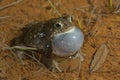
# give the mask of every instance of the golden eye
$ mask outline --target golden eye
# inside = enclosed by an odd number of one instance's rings
[[[57,22],[57,24],[56,22],[54,26],[59,29],[62,29],[63,28],[63,24],[61,22]]]

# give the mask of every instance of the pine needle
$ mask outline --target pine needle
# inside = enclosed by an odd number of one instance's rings
[[[56,8],[51,1],[52,0],[48,0],[48,1],[53,9],[55,10],[57,14],[61,17],[62,16],[58,10]]]
[[[113,1],[111,0],[110,1],[110,7],[114,6],[113,5]]]
[[[13,49],[26,50],[36,50],[34,51],[38,50],[35,48],[22,46],[14,46],[10,47],[6,47],[3,49]]]
[[[83,28],[80,21],[78,17],[76,18],[80,29],[84,29]]]
[[[2,16],[4,17],[0,17],[0,19],[5,19],[11,16]]]
[[[12,6],[19,3],[20,2],[24,0],[18,0],[16,1],[11,3],[2,7],[0,7],[0,10],[3,10],[4,9]]]

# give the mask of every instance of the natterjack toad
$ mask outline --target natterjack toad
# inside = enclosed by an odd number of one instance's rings
[[[68,57],[73,55],[77,53],[82,45],[84,40],[84,37],[82,32],[79,28],[74,25],[73,24],[71,20],[71,16],[63,16],[63,17],[51,19],[51,20],[41,22],[33,23],[26,25],[26,27],[22,29],[22,33],[19,37],[12,40],[12,46],[23,46],[35,48],[38,50],[36,51],[42,51],[42,53],[41,62],[45,64],[48,68],[49,67],[53,66],[54,61],[53,55],[56,55],[62,57]],[[22,58],[22,56],[25,51],[19,50],[15,50],[19,58]],[[56,68],[60,71],[60,68],[59,70],[57,66]]]

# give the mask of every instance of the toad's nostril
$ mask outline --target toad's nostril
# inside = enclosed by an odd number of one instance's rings
[[[53,49],[54,54],[62,57],[66,56],[70,56],[75,54],[77,50],[78,51],[82,45],[84,40],[84,36],[82,32],[79,28],[75,27],[72,28],[72,29],[62,34],[59,34],[55,35],[52,43]]]

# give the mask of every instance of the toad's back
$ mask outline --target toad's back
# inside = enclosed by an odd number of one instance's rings
[[[50,37],[52,33],[52,28],[46,25],[50,25],[51,24],[41,22],[39,23],[40,22],[32,24],[27,25],[27,27],[25,28],[23,28],[22,32],[23,30],[23,43],[27,46],[34,47],[39,49],[43,49],[44,45],[46,45],[49,41],[50,43],[51,38],[50,40]]]

